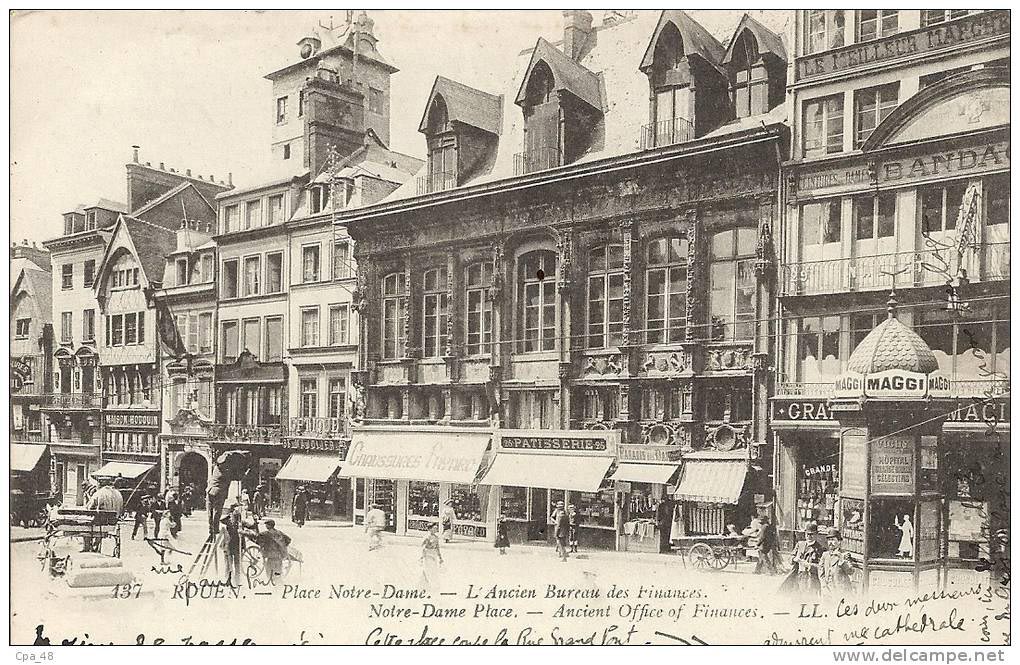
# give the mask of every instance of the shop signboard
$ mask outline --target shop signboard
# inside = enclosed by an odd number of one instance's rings
[[[914,438],[908,435],[892,435],[872,441],[870,445],[871,489],[872,494],[912,494],[914,490]]]
[[[341,460],[345,455],[349,444],[348,440],[298,437],[284,438],[281,443],[281,447],[290,450],[309,452],[317,452],[340,453]]]
[[[160,429],[160,418],[158,413],[106,413],[104,418],[106,427],[112,429],[134,429],[138,428],[155,429]]]
[[[940,515],[940,501],[928,501],[921,503],[919,507],[918,531],[918,550],[921,562],[930,562],[938,559],[939,553],[939,537],[941,524]]]
[[[598,455],[615,455],[619,446],[620,432],[616,430],[597,431],[581,430],[561,430],[557,431],[535,430],[500,430],[495,434],[496,448],[508,452],[514,452]]]
[[[843,496],[865,497],[866,488],[866,438],[863,430],[852,429],[842,432],[841,441],[841,460],[840,464],[841,492]]]
[[[946,423],[981,423],[985,424],[1010,423],[1010,406],[1008,400],[1000,399],[993,400],[976,400],[975,402],[962,404],[948,414]]]
[[[20,391],[24,384],[28,382],[32,379],[32,366],[27,362],[19,358],[10,358],[10,383],[11,391],[14,392]]]
[[[923,399],[927,397],[941,398],[950,396],[952,383],[948,376],[939,371],[926,374],[894,369],[868,374],[862,374],[849,372],[837,377],[834,386],[834,397],[843,399],[865,397],[879,399]]]
[[[617,459],[621,462],[657,462],[668,463],[679,462],[682,458],[680,446],[670,446],[639,444],[620,444],[617,451]]]
[[[844,549],[855,554],[864,556],[864,519],[865,503],[862,499],[844,498],[840,502],[841,510],[841,517],[840,528],[844,541]]]

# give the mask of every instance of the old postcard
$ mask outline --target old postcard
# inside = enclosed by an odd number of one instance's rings
[[[417,11],[323,9],[308,11],[15,11],[11,15],[10,443],[10,640],[28,660],[58,645],[810,645],[972,647],[971,660],[993,660],[1010,641],[1010,11],[957,9]]]

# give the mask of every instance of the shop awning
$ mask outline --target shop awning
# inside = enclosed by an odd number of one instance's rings
[[[43,445],[21,444],[10,444],[10,450],[11,472],[32,473],[40,464],[43,457],[47,450],[47,446]]]
[[[677,490],[674,494],[675,498],[688,501],[734,504],[738,502],[743,486],[748,466],[745,461],[686,460],[684,464]]]
[[[155,464],[123,462],[115,461],[117,462],[108,462],[99,469],[91,474],[93,477],[116,478],[118,475],[126,479],[137,479],[147,472],[154,468]]]
[[[326,482],[337,470],[342,463],[336,455],[316,455],[296,453],[292,453],[274,478],[278,480],[285,480],[315,482]]]
[[[680,464],[621,463],[610,479],[614,480],[656,484],[667,484],[679,468]]]
[[[404,430],[404,431],[365,429],[353,431],[351,446],[339,473],[343,477],[414,480],[468,484],[473,483],[490,440],[490,431],[453,431],[449,432]]]
[[[585,492],[594,492],[599,489],[613,460],[609,457],[504,453],[496,455],[493,463],[482,480],[482,484],[571,490]]]

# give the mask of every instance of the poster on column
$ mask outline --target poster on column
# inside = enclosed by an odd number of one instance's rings
[[[603,653],[532,650],[506,656],[452,646],[677,646],[664,659],[718,664],[763,659],[827,663],[831,649],[884,662],[955,659],[964,644],[990,650],[1011,642],[1009,481],[1010,9],[668,8],[474,7],[352,8],[316,1],[300,9],[31,9],[9,11],[10,330],[9,459],[9,663],[152,661],[152,652],[183,662],[360,660],[607,660]],[[249,645],[244,651],[136,651],[103,646]],[[403,645],[448,649],[426,656]],[[623,658],[663,659],[650,649]]]

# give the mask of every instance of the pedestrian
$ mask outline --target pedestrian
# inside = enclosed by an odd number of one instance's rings
[[[304,486],[300,485],[297,489],[294,495],[292,505],[292,522],[302,528],[307,518],[308,504],[308,498]]]
[[[368,534],[369,548],[369,552],[378,549],[382,546],[381,532],[386,527],[386,514],[382,511],[377,503],[373,503],[365,517],[365,529]]]
[[[567,512],[569,526],[568,537],[570,552],[574,553],[578,553],[578,546],[580,523],[580,515],[577,510],[575,505],[569,504]]]
[[[797,543],[791,559],[791,571],[780,587],[781,592],[793,595],[801,595],[816,596],[820,595],[820,564],[823,548],[817,541],[818,529],[816,523],[812,522],[806,525],[803,540]]]
[[[152,497],[149,511],[153,518],[154,524],[154,538],[159,539],[163,524],[162,517],[165,511],[165,507],[164,498],[157,494]],[[164,531],[165,535],[168,532]]]
[[[822,584],[826,594],[834,597],[842,597],[850,595],[854,592],[855,586],[852,576],[855,566],[848,552],[842,549],[842,538],[840,530],[831,526],[826,532],[828,549],[823,553],[820,561]]]
[[[176,491],[167,492],[167,498],[166,511],[170,517],[171,535],[175,537],[178,535],[182,527],[182,513],[179,495]]]
[[[123,512],[123,498],[120,492],[112,486],[112,479],[105,478],[100,481],[100,487],[93,493],[85,508],[90,510],[116,513],[118,520]],[[100,552],[102,538],[86,535],[83,539],[84,551],[89,552]]]
[[[453,523],[457,518],[456,512],[452,505],[452,502],[448,499],[443,504],[440,510],[440,518],[442,526],[442,534],[444,542],[449,543],[452,541],[453,533]]]
[[[263,518],[266,514],[266,498],[263,490],[263,486],[259,485],[255,490],[253,499],[252,500],[254,515],[259,519]]]
[[[782,560],[779,551],[778,535],[775,527],[768,516],[763,516],[759,519],[761,523],[758,538],[758,559],[756,564],[755,573],[772,575],[783,572]]]
[[[502,515],[497,519],[496,534],[496,538],[494,546],[499,549],[501,555],[505,555],[507,550],[510,546],[508,535],[508,527],[506,518]]]
[[[675,501],[667,494],[659,503],[656,508],[656,518],[659,540],[659,553],[672,553],[671,536],[673,518],[675,507]]]
[[[556,552],[564,563],[567,559],[568,555],[567,551],[569,535],[569,517],[565,509],[563,501],[557,501],[553,515],[554,529],[554,535],[556,542]]]
[[[241,518],[240,507],[236,501],[221,519],[221,541],[224,552],[224,557],[226,573],[226,581],[233,586],[240,586],[241,581],[240,558]]]
[[[421,566],[421,586],[425,591],[430,593],[437,587],[440,567],[444,563],[440,549],[440,539],[438,535],[439,525],[435,523],[431,523],[428,528],[428,532],[422,543],[419,561]]]
[[[289,546],[293,539],[275,528],[275,520],[267,519],[264,523],[264,530],[257,535],[256,542],[259,546],[266,564],[267,580],[271,581],[275,578],[282,576],[283,562],[289,555]]]
[[[191,517],[193,511],[194,489],[193,485],[189,483],[189,484],[185,486],[181,494],[183,516]]]
[[[134,527],[132,532],[131,539],[135,541],[140,526],[142,528],[143,540],[148,540],[148,529],[147,522],[151,500],[149,495],[145,494],[139,501],[134,514]]]

